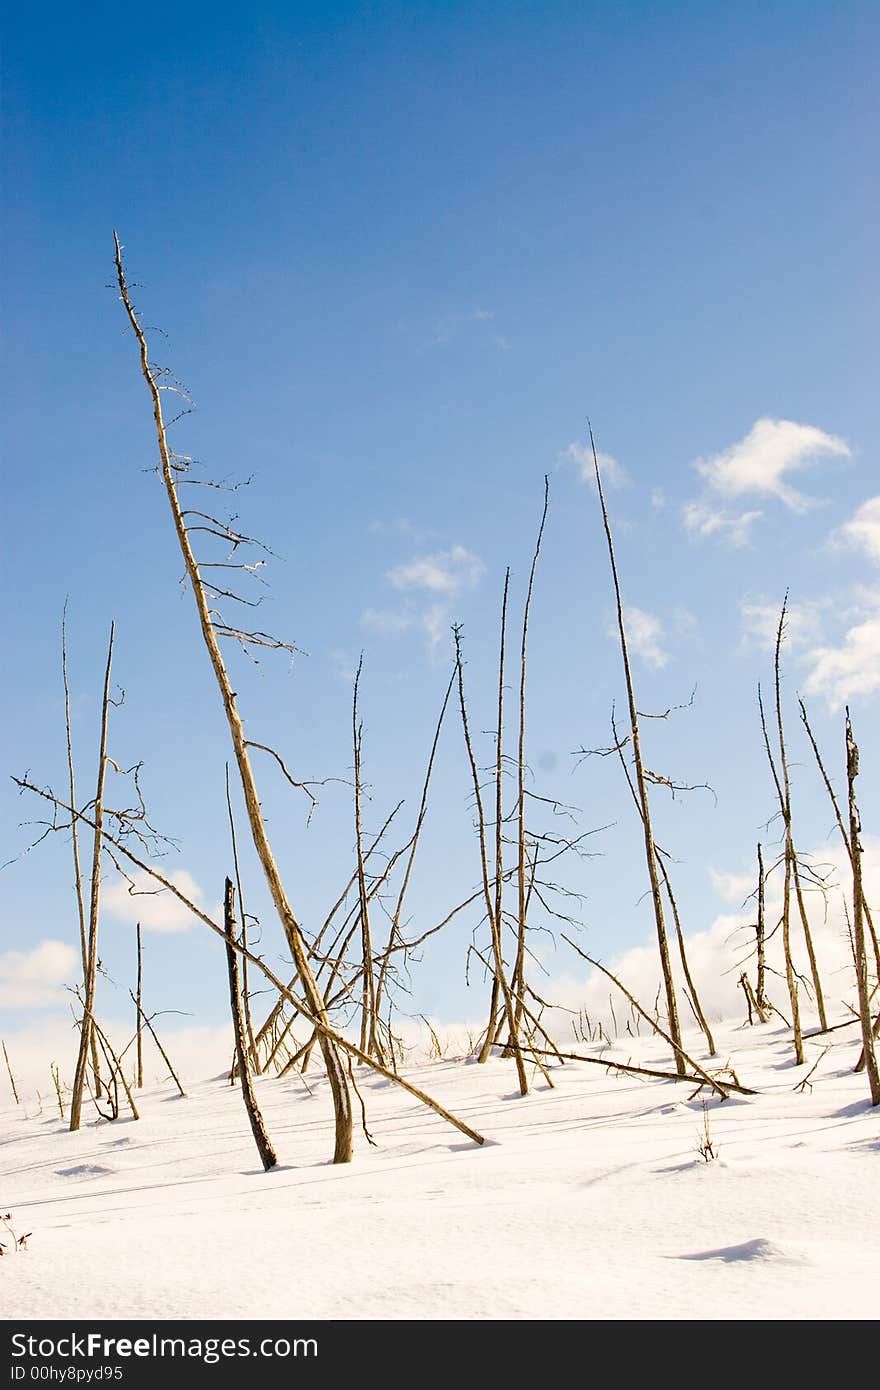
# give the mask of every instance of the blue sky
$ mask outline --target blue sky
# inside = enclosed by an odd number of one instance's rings
[[[880,682],[880,517],[874,352],[877,292],[876,8],[873,4],[542,4],[154,6],[148,11],[49,6],[8,16],[3,51],[4,590],[7,596],[2,769],[65,785],[59,650],[61,610],[67,595],[79,786],[91,796],[103,643],[117,621],[116,675],[127,701],[114,715],[110,751],[121,765],[139,760],[154,822],[181,846],[170,867],[191,874],[207,904],[217,902],[229,864],[223,785],[226,736],[158,482],[148,400],[113,287],[112,228],[118,227],[155,357],[175,369],[198,406],[175,430],[176,448],[205,462],[208,476],[254,480],[229,499],[244,527],[276,550],[260,620],[309,654],[231,663],[251,737],[275,744],[300,775],[348,776],[351,678],[361,650],[369,827],[404,797],[411,817],[449,665],[449,623],[463,622],[473,728],[492,730],[498,611],[505,567],[510,564],[514,648],[546,472],[552,501],[532,612],[528,751],[539,791],[576,805],[599,858],[559,870],[565,885],[581,894],[586,948],[605,958],[651,936],[637,826],[614,760],[576,761],[577,748],[608,743],[611,702],[622,700],[619,656],[609,635],[612,596],[595,494],[581,474],[588,415],[604,455],[642,708],[663,710],[697,692],[693,708],[647,730],[649,766],[716,791],[657,801],[658,838],[683,861],[676,876],[687,929],[703,931],[723,906],[708,869],[742,874],[774,806],[755,713],[755,681],[771,679],[767,615],[792,591],[786,686],[801,844],[820,849],[832,825],[797,725],[795,692],[805,692],[836,777],[842,765],[842,702],[849,698],[863,750],[864,825],[878,824],[876,703]],[[0,877],[4,1031],[63,1008],[64,956],[29,958],[45,941],[77,943],[67,844],[59,836],[20,859],[37,805],[0,790],[5,867]],[[311,927],[349,876],[353,834],[348,790],[328,784],[311,825],[268,761],[257,768],[274,843],[299,915]],[[460,727],[449,721],[411,904],[418,929],[441,917],[478,879]],[[224,1018],[223,961],[198,929],[147,934],[154,1007],[185,1009],[207,1024]],[[463,979],[469,927],[463,923],[429,952],[400,1006],[449,1019],[483,1014],[485,987]],[[121,1010],[132,971],[132,924],[108,914],[103,945],[107,1013]],[[253,863],[247,863],[248,899],[264,920],[267,955],[280,948]],[[543,943],[550,972],[573,967]]]

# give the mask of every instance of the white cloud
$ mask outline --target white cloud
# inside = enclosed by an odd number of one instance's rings
[[[858,696],[866,699],[880,690],[880,607],[846,632],[840,645],[815,647],[806,654],[811,669],[805,685],[805,694],[824,696],[830,711],[835,712]]]
[[[451,625],[451,612],[445,604],[437,603],[428,607],[422,614],[421,623],[428,640],[430,657],[434,661],[441,661],[452,648]]]
[[[564,460],[574,462],[578,467],[581,480],[595,487],[595,470],[591,445],[573,441],[567,447],[560,456]],[[603,486],[614,490],[618,490],[631,486],[631,479],[627,471],[619,461],[609,454],[597,451],[599,465]]]
[[[658,619],[645,611],[633,606],[626,606],[624,612],[628,645],[649,665],[657,669],[666,665],[669,659],[668,654],[661,647],[658,639],[662,636],[663,630],[662,625]]]
[[[829,606],[829,599],[787,605],[783,642],[790,647],[801,647],[817,641],[821,633],[822,615]],[[740,607],[744,637],[769,650],[774,650],[782,604],[741,600]]]
[[[363,628],[383,636],[394,636],[411,628],[414,620],[412,614],[393,610],[380,610],[368,608],[361,614],[360,623]]]
[[[757,868],[740,873],[720,872],[710,866],[708,870],[710,879],[715,890],[725,902],[742,904],[757,887]]]
[[[159,887],[154,879],[144,871],[138,871],[132,875],[134,891],[130,891],[130,884],[120,876],[103,888],[102,903],[107,912],[120,921],[133,924],[140,922],[143,929],[166,933],[188,930],[196,921],[192,914],[172,893]],[[188,871],[181,869],[165,875],[181,892],[203,910],[210,912],[203,902],[201,889]]]
[[[803,512],[813,504],[810,499],[787,484],[786,475],[802,469],[817,459],[828,456],[850,457],[851,452],[845,441],[816,427],[791,421],[760,418],[745,438],[714,456],[697,460],[694,466],[715,494],[730,498],[751,495],[774,496],[792,511]]]
[[[880,564],[880,495],[866,500],[858,509],[850,520],[842,525],[835,534],[836,541],[864,551],[871,560]]]
[[[738,549],[750,544],[750,529],[763,515],[761,510],[755,509],[735,514],[699,501],[693,501],[683,506],[683,520],[686,529],[701,536],[717,536]]]
[[[394,587],[401,590],[412,589],[425,589],[432,592],[453,595],[466,588],[474,588],[486,569],[480,558],[460,545],[454,545],[450,549],[417,558],[407,564],[399,565],[388,572],[386,577]]]
[[[43,1008],[56,1004],[63,999],[62,988],[65,983],[73,983],[81,970],[79,953],[69,945],[56,940],[45,940],[28,952],[11,951],[0,954],[0,1006],[7,1008]]]

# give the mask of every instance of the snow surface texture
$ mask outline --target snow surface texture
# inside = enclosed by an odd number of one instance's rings
[[[880,1110],[870,1107],[865,1076],[852,1074],[859,1047],[856,1026],[808,1040],[806,1065],[795,1067],[788,1031],[778,1021],[754,1027],[719,1027],[719,1056],[711,1061],[693,1034],[687,1043],[703,1066],[733,1065],[741,1083],[760,1090],[756,1096],[708,1097],[706,1111],[715,1160],[699,1154],[706,1115],[692,1084],[633,1077],[576,1061],[552,1068],[553,1090],[538,1076],[528,1098],[518,1097],[512,1062],[445,1059],[406,1070],[409,1077],[487,1137],[480,1148],[393,1084],[361,1069],[358,1078],[376,1148],[358,1131],[354,1163],[334,1167],[328,1087],[318,1077],[257,1080],[258,1095],[280,1162],[268,1175],[260,1167],[239,1092],[223,1076],[191,1085],[182,1100],[170,1084],[139,1092],[140,1121],[91,1122],[70,1135],[52,1098],[6,1106],[0,1113],[0,1207],[18,1233],[31,1232],[27,1250],[0,1258],[0,1306],[5,1319],[155,1318],[532,1319],[874,1319],[878,1313]],[[605,1047],[585,1043],[571,1050],[669,1070],[669,1053],[662,1041],[641,1037]],[[808,1087],[795,1089],[828,1044]]]

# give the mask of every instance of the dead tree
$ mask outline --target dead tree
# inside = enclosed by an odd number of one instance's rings
[[[360,1050],[384,1059],[377,1029],[376,992],[368,894],[363,847],[361,799],[362,795],[362,759],[363,725],[358,716],[358,693],[364,655],[361,654],[355,678],[352,705],[352,724],[354,783],[355,835],[361,940],[362,980]]]
[[[12,1070],[5,1042],[5,1039],[2,1043],[2,1048],[7,1071],[12,1091],[16,1105],[20,1104],[20,1100],[16,1084]]]
[[[803,700],[799,699],[800,714],[825,786],[832,804],[837,825],[851,864],[853,868],[853,853],[848,831],[843,818],[837,798],[824,764],[818,744],[809,721]],[[877,975],[880,980],[880,943],[873,922],[869,905],[865,899],[862,903],[865,923],[868,927],[872,942]]]
[[[763,860],[762,845],[758,841],[757,849],[758,875],[756,925],[756,956],[757,964],[755,1004],[762,1022],[766,1021],[769,1006],[766,997],[766,939],[765,916],[765,877]]]
[[[65,600],[62,618],[62,674],[64,694],[67,758],[68,770],[68,786],[71,805],[76,806],[75,776],[67,653],[67,600]],[[78,827],[75,820],[70,828],[74,870],[74,885],[80,934],[83,990],[85,990],[88,973],[88,946],[86,920],[79,849]],[[100,1067],[96,1039],[92,1033],[91,1040],[91,1058],[96,1096],[101,1094]]]
[[[142,1012],[142,948],[141,925],[139,921],[136,926],[137,957],[136,1002],[136,1084],[138,1089],[143,1089],[143,1083]]]
[[[248,1061],[248,1046],[242,1009],[239,977],[234,899],[235,889],[228,876],[225,882],[224,903],[224,926],[227,938],[226,947],[231,1005],[238,1069],[245,1108],[264,1170],[268,1171],[277,1164],[277,1157],[268,1135],[255,1096]]]
[[[823,1031],[828,1027],[820,976],[801,887],[799,863],[793,840],[791,790],[782,714],[780,657],[787,606],[787,594],[782,605],[776,637],[774,660],[774,681],[776,714],[782,797],[780,802],[785,834],[785,855],[790,867],[786,873],[794,888],[812,975],[820,1027]]]
[[[352,1155],[353,1114],[347,1078],[326,1012],[325,1003],[310,965],[302,932],[289,901],[268,838],[249,754],[252,743],[247,740],[220,646],[220,638],[232,639],[249,646],[286,646],[262,632],[248,632],[224,622],[213,605],[231,593],[204,579],[194,553],[190,532],[190,519],[215,535],[224,535],[234,549],[248,539],[208,515],[183,509],[177,491],[185,479],[188,463],[173,453],[168,443],[157,370],[150,363],[146,339],[130,298],[118,235],[114,234],[117,281],[127,316],[138,343],[141,371],[150,395],[160,458],[160,472],[184,564],[196,607],[202,636],[221,697],[240,778],[251,834],[300,982],[308,1016],[320,1024],[319,1042],[333,1098],[335,1121],[334,1162],[350,1162]]]
[[[336,1048],[357,1060],[367,1063],[376,1072],[413,1096],[477,1144],[485,1143],[485,1138],[412,1083],[361,1051],[358,1047],[326,1021],[311,1012],[305,998],[294,993],[293,987],[284,984],[260,956],[237,941],[235,949],[240,956],[246,955],[251,965],[261,973],[281,998],[308,1022],[319,1036],[326,1035]],[[154,865],[134,853],[122,839],[104,831],[105,850],[110,850],[149,876],[225,943],[228,939],[224,926],[217,924],[172,881],[157,870]],[[61,811],[77,818],[85,825],[94,829],[94,823],[86,814],[71,807],[49,790],[39,786],[26,777],[12,777],[14,784],[52,804],[56,812]],[[49,828],[58,830],[65,827],[54,824]]]
[[[526,923],[528,893],[525,812],[525,760],[526,660],[529,617],[536,572],[549,504],[549,477],[544,475],[544,504],[531,566],[522,622],[520,660],[518,743],[517,748],[517,942],[515,962],[512,977],[512,988],[515,999],[514,1036],[518,1036],[522,1023],[525,987]]]
[[[480,845],[480,863],[485,905],[492,941],[492,989],[487,1027],[480,1051],[480,1062],[486,1062],[495,1039],[496,1021],[501,1010],[505,1016],[520,1085],[520,1095],[528,1094],[528,1079],[517,1034],[512,993],[506,972],[502,933],[503,851],[502,783],[503,763],[503,685],[505,681],[505,640],[507,609],[507,590],[510,580],[510,570],[506,572],[500,624],[500,642],[498,688],[498,726],[495,749],[495,882],[489,875],[487,839],[480,778],[467,719],[467,706],[464,700],[464,665],[462,657],[462,631],[455,627],[456,669],[459,680],[459,708],[462,715],[462,727],[474,791],[474,801]]]
[[[636,787],[644,837],[646,862],[650,886],[666,1000],[669,1029],[678,1072],[683,1073],[687,1066],[683,1052],[674,978],[670,958],[647,785],[641,749],[639,718],[629,657],[622,598],[609,518],[605,501],[597,452],[591,425],[590,436],[596,481],[614,588],[618,632],[627,693]]]
[[[107,759],[107,742],[112,658],[115,626],[111,624],[103,692],[96,795],[94,803],[94,829],[89,921],[86,959],[87,971],[84,986],[83,1011],[78,1055],[71,1098],[69,1129],[74,1132],[80,1128],[86,1068],[92,1043],[98,957],[98,937],[105,779]]]
[[[138,1018],[148,1030],[170,1074],[176,1085],[181,1098],[185,1098],[186,1094],[179,1077],[168,1056],[153,1026],[153,1019],[155,1015],[147,1016],[143,1011],[138,1000],[132,991],[129,991],[130,996],[135,1005]]]
[[[716,1055],[716,1048],[712,1033],[701,1004],[695,982],[692,976],[687,956],[685,940],[669,873],[665,862],[666,854],[655,842],[654,847],[657,867],[662,879],[673,918],[680,958],[687,988],[686,994],[689,1000],[697,1022],[705,1035],[710,1055]],[[624,754],[626,741],[619,738],[613,711],[611,725],[612,730],[613,748],[618,754],[637,812],[641,815],[642,808]]]
[[[375,1007],[377,1019],[381,1016],[381,1002],[392,957],[400,941],[400,928],[404,903],[411,878],[414,862],[427,812],[429,791],[441,731],[457,672],[453,668],[445,693],[435,730],[425,775],[415,829],[408,847],[406,865],[392,916],[388,940],[379,969],[376,987]],[[393,1042],[391,1049],[393,1058]]]
[[[235,822],[232,804],[228,761],[225,766],[225,777],[226,797],[233,861],[241,918],[241,938],[243,945],[247,946],[247,915],[245,909],[240,870]],[[253,1067],[259,1071],[256,1045],[251,1014],[247,959],[243,956],[241,967],[241,997],[250,1059]]]
[[[862,853],[860,816],[855,791],[855,779],[859,771],[859,750],[853,735],[848,707],[846,713],[846,745],[849,816],[849,841],[851,848],[853,872],[853,941],[863,1048],[864,1066],[868,1077],[872,1106],[880,1105],[880,1071],[876,1054],[870,1007],[866,947],[864,927],[864,905],[861,862]]]
[[[800,1013],[798,982],[792,957],[790,922],[792,861],[788,849],[788,839],[786,831],[786,847],[784,851],[784,877],[781,920],[786,983],[791,1007],[793,1037],[796,1063],[801,1066],[804,1060],[803,1037]],[[760,684],[758,688],[758,703],[764,744],[783,817],[785,817],[785,794],[770,744]]]

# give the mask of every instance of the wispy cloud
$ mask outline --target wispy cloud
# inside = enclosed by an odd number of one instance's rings
[[[749,545],[751,528],[763,515],[762,511],[757,509],[735,514],[703,502],[693,501],[684,505],[683,512],[683,521],[687,530],[704,537],[715,536],[738,548]]]
[[[11,951],[0,954],[0,1006],[7,1009],[49,1007],[63,1001],[63,984],[74,981],[79,969],[79,955],[70,945],[54,940],[45,940],[27,952]]]
[[[815,643],[821,638],[823,615],[830,605],[830,599],[824,599],[787,605],[783,639],[789,648],[801,648]],[[781,603],[743,599],[740,604],[743,638],[748,643],[753,643],[767,650],[774,650],[781,609]]]
[[[469,311],[445,314],[436,322],[431,340],[431,346],[442,346],[451,342],[458,336],[469,329],[478,331],[502,351],[508,351],[511,345],[507,337],[495,327],[495,310],[479,307]]]
[[[157,887],[156,881],[144,871],[138,871],[132,875],[132,886],[120,876],[104,887],[102,900],[107,912],[120,921],[133,924],[140,922],[143,929],[164,933],[185,931],[194,925],[195,920],[191,912],[169,891]],[[211,909],[205,905],[201,888],[188,871],[179,869],[165,876],[188,898],[210,914]]]
[[[775,497],[794,512],[803,512],[816,503],[787,484],[786,477],[824,457],[832,456],[849,457],[851,452],[845,441],[816,427],[791,421],[762,418],[757,420],[745,438],[714,456],[697,460],[694,466],[714,493],[729,498],[751,495],[765,495]]]
[[[731,903],[742,904],[755,889],[757,881],[757,869],[740,873],[730,872],[721,872],[710,866],[708,871],[710,879],[715,890],[724,901]]]
[[[386,577],[393,587],[400,590],[415,589],[424,589],[432,592],[453,595],[476,585],[485,570],[484,564],[478,557],[461,545],[454,545],[451,549],[419,557],[388,571]]]
[[[861,550],[874,562],[880,564],[880,496],[875,496],[862,503],[850,520],[843,524],[834,534],[832,539],[836,544]]]
[[[624,608],[628,645],[646,664],[656,669],[664,667],[669,662],[669,655],[660,645],[660,639],[663,634],[663,627],[659,619],[647,612],[634,606],[628,606]]]
[[[411,629],[415,621],[414,615],[408,612],[393,610],[368,608],[363,611],[360,620],[361,625],[364,629],[382,636],[394,636]]]
[[[857,697],[867,699],[880,691],[880,595],[874,610],[852,625],[845,633],[841,642],[836,646],[826,645],[813,648],[806,656],[810,672],[805,685],[805,694],[823,696],[830,711],[836,712]]]
[[[560,454],[561,461],[574,463],[577,467],[581,480],[595,488],[595,470],[591,445],[573,440]],[[632,481],[626,469],[616,458],[609,454],[597,451],[599,465],[603,486],[614,490],[618,490],[631,486]]]
[[[366,608],[361,615],[361,627],[381,637],[389,638],[414,630],[421,632],[427,641],[428,654],[433,662],[443,660],[451,646],[452,603],[461,594],[476,587],[486,569],[480,557],[460,544],[454,544],[448,549],[419,555],[386,571],[385,580],[402,595],[402,607]]]
[[[682,515],[685,528],[700,536],[717,538],[737,547],[748,544],[752,527],[762,516],[761,510],[729,511],[723,503],[745,497],[775,499],[797,515],[818,504],[815,500],[790,485],[789,476],[827,457],[851,457],[851,450],[845,441],[814,426],[791,421],[759,418],[743,439],[714,455],[696,460],[693,466],[706,485],[703,495],[685,504]]]

